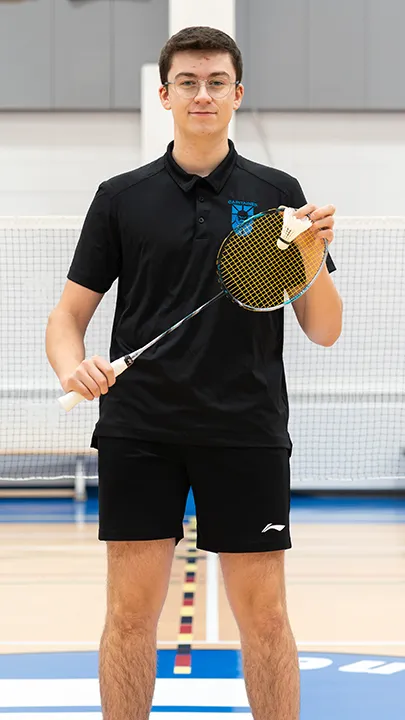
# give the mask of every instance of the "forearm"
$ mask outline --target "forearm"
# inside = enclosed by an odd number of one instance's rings
[[[74,317],[70,314],[60,310],[56,309],[51,314],[49,318],[46,333],[46,352],[50,364],[61,382],[75,370],[85,357],[84,334]]]
[[[300,298],[294,304],[295,312],[302,328],[310,340],[318,345],[329,346],[334,344],[340,335],[342,324],[342,313],[343,305],[339,294],[336,289],[328,271],[325,266],[311,288]]]

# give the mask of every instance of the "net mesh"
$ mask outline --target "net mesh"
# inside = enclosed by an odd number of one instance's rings
[[[311,230],[304,231],[283,251],[277,245],[283,227],[283,213],[275,210],[262,215],[249,219],[229,235],[220,250],[218,260],[218,274],[228,293],[239,303],[248,308],[257,310],[281,307],[286,299],[292,301],[301,295],[305,288],[311,284],[318,273],[326,256],[325,242],[314,238]]]
[[[405,218],[339,218],[331,252],[337,268],[334,279],[344,302],[344,325],[341,337],[332,348],[319,347],[310,342],[301,331],[290,306],[285,311],[285,361],[290,403],[290,431],[294,445],[292,460],[292,485],[297,488],[313,487],[341,489],[349,484],[354,488],[405,487],[405,364],[404,341],[405,315]],[[55,400],[61,393],[57,379],[45,359],[44,337],[48,314],[59,298],[81,226],[80,218],[0,218],[0,300],[1,304],[0,351],[0,484],[18,486],[26,484],[67,484],[80,471],[91,484],[97,481],[96,455],[88,448],[92,431],[98,413],[97,402],[85,403],[67,416]],[[89,327],[86,338],[87,355],[96,354],[107,356],[115,296],[114,287],[103,299]]]

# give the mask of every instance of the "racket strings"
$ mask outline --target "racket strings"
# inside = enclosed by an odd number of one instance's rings
[[[269,222],[269,217],[265,216],[256,220],[249,236],[240,241],[230,237],[227,244],[221,260],[221,277],[228,291],[237,299],[245,304],[256,306],[272,305],[283,296],[284,290],[282,272],[275,273],[277,264],[276,255],[274,249],[281,230],[281,222]]]
[[[221,281],[229,294],[236,300],[244,305],[255,309],[276,307],[283,304],[286,292],[292,300],[300,294],[312,281],[321,267],[325,252],[325,244],[315,239],[310,229],[305,231],[285,250],[280,250],[276,244],[281,232],[283,219],[282,213],[272,212],[251,220],[251,233],[242,237],[231,232],[221,250],[218,266]]]

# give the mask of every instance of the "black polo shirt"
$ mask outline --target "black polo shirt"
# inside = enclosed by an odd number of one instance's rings
[[[164,156],[148,165],[113,178],[101,184],[88,212],[68,275],[69,279],[96,292],[106,293],[118,277],[118,296],[111,340],[110,359],[115,359],[142,346],[187,314],[219,292],[215,268],[216,255],[221,242],[234,225],[253,214],[281,204],[298,208],[307,202],[297,180],[285,173],[239,157],[231,141],[228,156],[207,178],[188,174],[172,159],[172,143]],[[100,416],[93,441],[96,446],[98,435],[138,438],[172,443],[235,446],[267,446],[292,448],[288,430],[288,402],[282,357],[283,343],[283,309],[263,314],[243,310],[224,297],[140,356],[100,401]]]

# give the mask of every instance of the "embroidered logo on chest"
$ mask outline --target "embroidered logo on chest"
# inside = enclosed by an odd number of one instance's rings
[[[249,202],[233,200],[229,200],[228,202],[232,207],[232,227],[235,231],[243,221],[247,220],[255,214],[255,209],[257,206],[257,202]],[[248,222],[236,233],[241,236],[246,236],[250,234],[252,230],[253,224]]]

